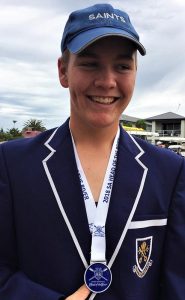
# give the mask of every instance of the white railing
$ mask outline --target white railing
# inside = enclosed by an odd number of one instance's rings
[[[180,136],[181,135],[181,131],[179,130],[156,130],[157,133],[159,133],[159,136],[172,136],[170,137],[176,136]]]

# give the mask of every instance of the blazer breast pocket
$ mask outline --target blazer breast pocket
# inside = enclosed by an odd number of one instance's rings
[[[155,291],[156,284],[160,279],[160,272],[162,260],[164,243],[166,231],[167,219],[164,215],[147,215],[135,217],[130,224],[126,235],[119,253],[118,257],[120,280],[120,284],[124,285],[125,289],[122,291],[125,295],[125,297],[138,297],[142,295],[143,291],[146,291],[147,297],[146,299],[154,299],[152,295],[156,295],[156,289]]]

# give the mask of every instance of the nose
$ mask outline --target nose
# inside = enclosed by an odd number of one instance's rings
[[[116,87],[117,85],[115,74],[112,70],[108,68],[104,68],[104,69],[98,71],[98,72],[97,76],[94,82],[95,86],[98,88],[108,89],[112,89]]]

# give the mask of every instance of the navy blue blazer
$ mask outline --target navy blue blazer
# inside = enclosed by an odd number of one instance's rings
[[[34,138],[18,140],[2,144],[0,148],[0,300],[57,300],[61,297],[66,297],[75,291],[83,284],[85,267],[79,255],[59,209],[59,205],[61,201],[88,263],[90,258],[91,237],[89,231],[85,207],[77,170],[68,123],[68,121],[56,130],[49,130]],[[107,243],[106,256],[109,263],[123,232],[123,242],[112,267],[113,280],[109,290],[101,294],[96,295],[95,300],[185,300],[185,160],[170,151],[158,148],[140,139],[131,137],[121,129],[117,166],[106,225],[106,239]]]

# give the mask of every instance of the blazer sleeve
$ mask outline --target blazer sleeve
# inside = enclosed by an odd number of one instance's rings
[[[161,282],[162,282],[160,300],[172,300],[176,299],[180,300],[184,300],[185,296],[185,159],[182,157],[182,165],[180,173],[176,183],[175,191],[174,192],[169,214],[168,221],[167,235],[166,237],[164,254],[163,259],[163,268]]]
[[[20,269],[19,267],[16,248],[16,230],[14,225],[13,210],[10,185],[8,179],[8,173],[7,175],[5,164],[2,158],[2,144],[0,150],[0,299],[7,300],[57,300],[65,296],[59,293],[30,280]]]

